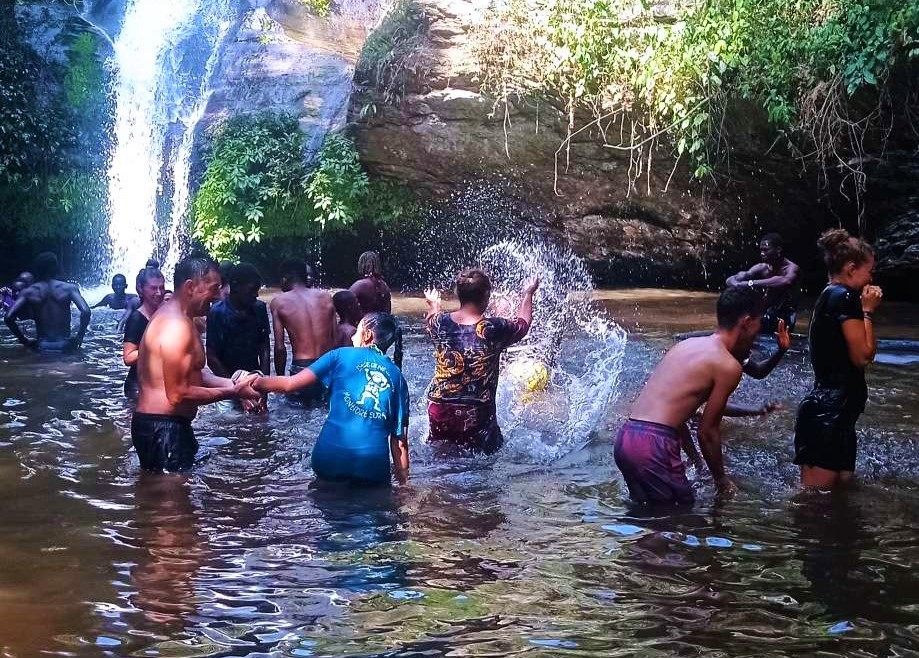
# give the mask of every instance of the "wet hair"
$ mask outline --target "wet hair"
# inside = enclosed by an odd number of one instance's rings
[[[401,328],[395,317],[388,313],[379,312],[366,315],[362,320],[365,327],[371,331],[374,337],[374,343],[384,354],[394,344],[393,361],[397,367],[401,369],[403,357],[403,341]]]
[[[475,304],[482,312],[487,307],[492,288],[489,277],[481,270],[477,269],[467,269],[458,274],[455,281],[455,289],[457,297],[461,305],[468,303]]]
[[[151,258],[146,261],[145,268],[152,268],[159,269],[160,265],[159,261],[155,258]]]
[[[762,292],[752,287],[741,287],[736,286],[725,289],[720,295],[717,302],[717,324],[720,329],[733,329],[744,316],[758,317],[762,315],[764,308],[765,298]]]
[[[287,279],[292,282],[311,286],[316,284],[317,280],[315,269],[304,261],[299,259],[289,259],[282,262],[279,271],[280,276]]]
[[[125,275],[120,273],[116,273],[112,278],[111,284],[114,288],[116,282],[123,282],[126,287],[127,285],[127,280]]]
[[[178,290],[186,280],[191,280],[196,282],[205,277],[210,272],[219,272],[219,265],[210,256],[203,252],[199,251],[194,251],[184,258],[176,265],[173,282],[175,290]]]
[[[22,281],[28,285],[34,284],[35,279],[34,275],[28,271],[24,271],[19,274],[18,279]]]
[[[382,262],[378,253],[373,251],[366,251],[359,256],[357,268],[360,276],[382,276]]]
[[[761,243],[765,242],[774,247],[783,248],[784,246],[784,241],[782,237],[779,233],[771,232],[766,234],[761,237],[760,242]]]
[[[228,285],[231,273],[234,267],[234,262],[227,260],[223,260],[219,262],[218,271],[220,275],[221,279],[221,285],[223,286]]]
[[[228,278],[231,288],[236,285],[254,284],[260,286],[262,283],[261,275],[254,265],[247,263],[240,263],[232,267],[229,273]]]
[[[345,322],[356,325],[361,320],[362,313],[358,299],[350,290],[342,290],[335,293],[332,297],[333,304],[341,322]]]
[[[59,274],[59,262],[57,256],[52,252],[43,252],[36,257],[33,265],[33,269],[36,280],[42,281],[50,279]]]
[[[845,229],[832,229],[824,232],[818,240],[818,244],[824,255],[824,260],[828,271],[831,275],[841,272],[847,263],[852,262],[856,266],[860,266],[874,256],[872,248],[863,240],[850,235]]]
[[[152,279],[161,279],[165,280],[163,273],[159,270],[158,266],[152,266],[148,265],[139,271],[135,280],[135,287],[139,296],[143,287]],[[152,261],[148,261],[149,264]]]

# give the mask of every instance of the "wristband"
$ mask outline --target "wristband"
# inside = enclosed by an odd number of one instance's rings
[[[747,283],[747,287],[751,288],[754,287],[754,282],[753,280],[749,280]]]
[[[868,320],[872,322],[873,322],[874,317],[873,312],[869,311],[863,311],[863,315],[864,319]]]

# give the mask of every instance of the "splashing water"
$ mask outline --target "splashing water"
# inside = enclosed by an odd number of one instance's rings
[[[170,254],[168,260],[172,265],[182,236],[180,229],[188,203],[187,186],[192,137],[206,101],[206,89],[216,64],[216,51],[229,28],[232,15],[230,0],[133,0],[126,12],[122,29],[114,44],[114,58],[117,69],[115,122],[115,144],[109,168],[109,234],[111,246],[108,274],[136,272],[150,256]],[[167,244],[157,245],[159,213],[172,214],[172,229],[166,233]]]
[[[497,397],[498,417],[506,440],[501,457],[528,463],[548,463],[584,445],[601,422],[617,391],[627,334],[592,301],[593,281],[584,262],[569,250],[557,246],[529,221],[535,212],[492,187],[473,184],[433,211],[426,222],[428,230],[419,240],[417,264],[413,274],[417,287],[449,288],[458,270],[472,266],[480,267],[491,277],[492,293],[488,314],[515,317],[525,280],[537,274],[541,283],[534,300],[533,322],[528,336],[505,353]],[[420,436],[426,436],[427,428],[422,426]]]
[[[525,243],[514,240],[505,240],[483,250],[477,264],[489,274],[493,288],[489,311],[495,315],[512,316],[516,314],[525,280],[538,274],[540,286],[534,299],[533,322],[528,337],[506,352],[497,399],[500,419],[507,441],[507,449],[539,462],[550,461],[584,444],[598,426],[616,392],[626,343],[626,332],[590,300],[593,282],[582,260],[571,252],[544,240]],[[577,353],[560,360],[561,352],[573,342],[577,338]]]

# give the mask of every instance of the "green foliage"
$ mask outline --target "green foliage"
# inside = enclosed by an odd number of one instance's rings
[[[331,11],[331,0],[300,0],[304,6],[305,6],[314,14],[321,17],[326,17],[330,15]]]
[[[425,70],[421,50],[428,27],[428,21],[422,9],[412,0],[397,0],[376,29],[368,36],[355,69],[354,80],[357,93],[363,97],[362,115],[375,114],[377,102],[393,105],[400,104],[405,94],[406,83],[413,77],[423,77]]]
[[[70,106],[78,110],[88,110],[97,105],[101,97],[103,81],[102,71],[98,62],[96,37],[89,33],[83,33],[76,38],[69,51],[69,66],[64,81],[65,93]]]
[[[640,173],[643,158],[649,158],[660,136],[667,139],[677,157],[689,155],[697,176],[705,176],[726,146],[720,127],[731,106],[740,100],[758,104],[776,129],[803,132],[822,118],[817,113],[852,101],[856,95],[875,94],[894,66],[919,55],[919,3],[888,0],[706,0],[682,3],[680,13],[667,22],[654,15],[656,5],[630,0],[511,0],[494,9],[476,36],[480,76],[483,88],[505,103],[520,97],[562,102],[569,119],[569,132],[575,132],[575,116],[589,114],[605,140],[608,133],[626,138],[606,145],[630,152]],[[814,135],[819,150],[836,150],[838,133],[831,129],[826,136]],[[823,100],[834,86],[840,86],[829,106],[811,95],[818,92]]]
[[[312,201],[316,219],[324,229],[329,224],[347,225],[354,221],[361,209],[363,201],[367,195],[369,180],[360,163],[358,154],[352,141],[340,134],[330,134],[326,138],[318,155],[318,165],[309,175],[306,182],[306,196]]]
[[[58,239],[92,241],[105,231],[106,220],[103,205],[105,197],[105,181],[101,175],[83,172],[52,175],[28,195],[23,195],[20,187],[0,184],[0,202],[4,207],[17,209],[15,213],[0,213],[0,229],[13,232],[18,240],[27,242],[51,239]]]
[[[361,165],[353,141],[340,134],[328,134],[318,154],[315,167],[308,171],[303,158],[304,136],[300,131],[296,119],[288,115],[262,114],[236,117],[214,127],[208,135],[207,166],[201,186],[193,201],[193,233],[216,258],[233,258],[242,245],[257,243],[264,239],[311,237],[324,231],[348,229],[360,218],[373,217],[376,222],[408,221],[415,208],[411,195],[399,188],[379,181],[372,183]]]

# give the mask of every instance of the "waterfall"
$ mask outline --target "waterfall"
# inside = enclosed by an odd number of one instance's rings
[[[190,158],[195,129],[207,102],[208,84],[218,58],[217,54],[234,16],[230,0],[130,0],[120,32],[114,42],[114,64],[116,68],[115,97],[114,144],[108,172],[110,249],[108,273],[122,272],[130,277],[154,254],[167,267],[173,267],[183,238],[184,219],[187,213]]]

